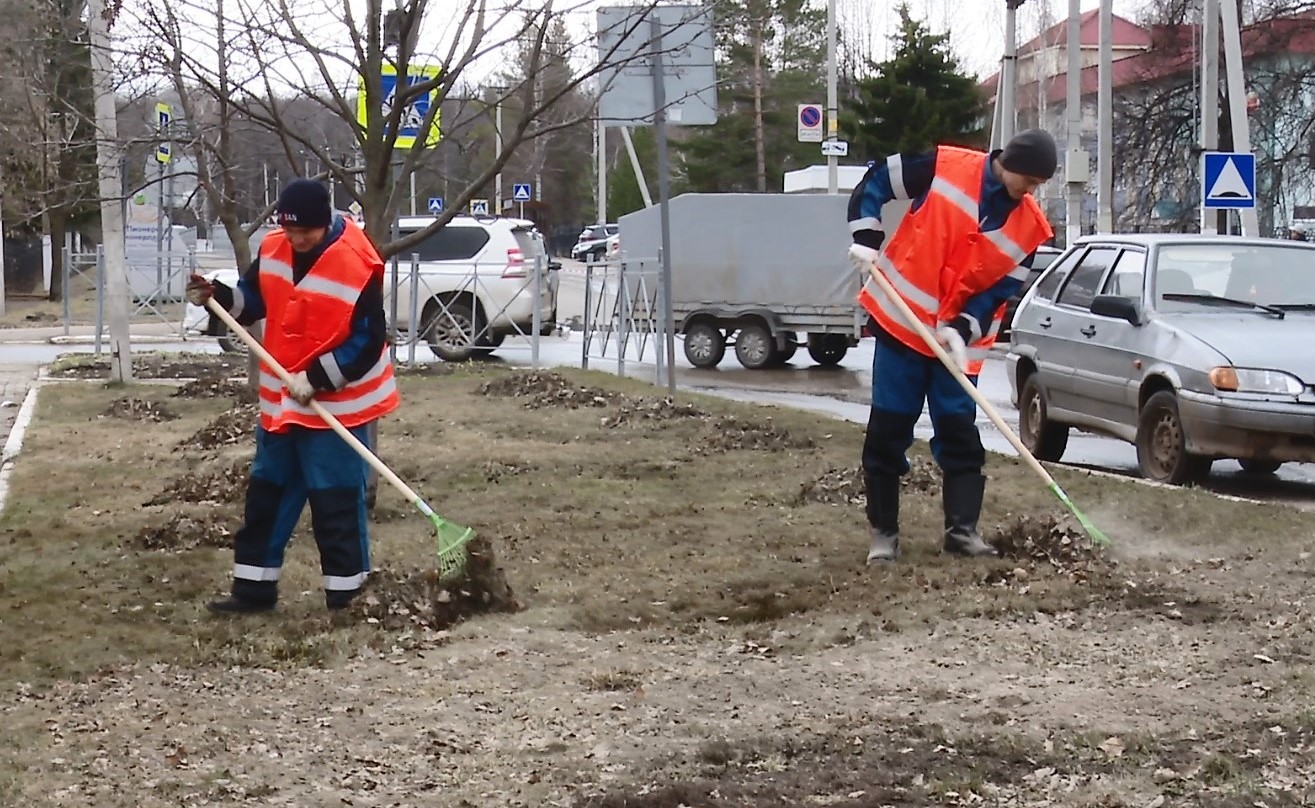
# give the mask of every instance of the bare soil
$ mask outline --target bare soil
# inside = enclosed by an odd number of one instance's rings
[[[197,359],[144,361],[143,366],[202,384],[45,387],[0,522],[0,805],[542,806],[739,808],[743,806],[1298,806],[1315,802],[1310,515],[1059,469],[1058,480],[1116,542],[1096,549],[1020,463],[992,456],[983,532],[1002,558],[970,561],[939,555],[940,476],[922,444],[914,446],[902,503],[906,556],[896,565],[866,569],[858,427],[810,414],[684,395],[669,401],[644,384],[597,373],[516,371],[488,363],[402,373],[403,410],[383,423],[381,457],[447,517],[479,530],[464,581],[440,583],[427,519],[386,486],[370,519],[375,568],[368,591],[342,616],[325,612],[308,517],[292,539],[276,612],[248,619],[212,619],[202,603],[225,590],[256,413],[230,382],[246,369]],[[171,410],[174,421],[105,416]]]

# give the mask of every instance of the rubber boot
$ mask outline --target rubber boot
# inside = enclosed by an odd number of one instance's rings
[[[945,519],[944,552],[952,554],[971,557],[992,557],[998,555],[997,551],[982,539],[977,528],[984,496],[985,478],[981,473],[945,477],[943,481],[943,507]]]
[[[866,564],[871,565],[896,561],[899,555],[899,505],[900,477],[865,475],[866,503],[866,514],[869,525],[870,546]]]

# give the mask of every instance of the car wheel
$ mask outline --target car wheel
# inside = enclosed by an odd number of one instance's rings
[[[1242,459],[1239,463],[1243,471],[1249,474],[1258,475],[1267,475],[1274,474],[1282,465],[1282,461],[1251,459],[1253,460]]]
[[[735,352],[737,360],[746,368],[754,370],[769,367],[776,352],[773,339],[767,326],[756,323],[750,323],[740,328],[735,339]]]
[[[1186,438],[1175,395],[1167,391],[1161,391],[1152,395],[1141,410],[1136,440],[1138,463],[1143,476],[1154,481],[1176,485],[1198,481],[1208,476],[1211,459],[1189,453],[1186,448]]]
[[[706,322],[694,322],[686,330],[684,336],[684,348],[685,356],[692,365],[698,368],[709,368],[717,366],[724,357],[726,349],[725,335],[720,329]]]
[[[1040,461],[1059,462],[1065,452],[1070,432],[1069,426],[1052,422],[1048,417],[1048,406],[1043,389],[1033,373],[1025,380],[1019,399],[1019,426],[1020,438],[1026,448]]]
[[[428,317],[429,326],[424,333],[432,352],[446,362],[467,362],[479,351],[472,343],[471,338],[475,331],[473,307],[467,302],[461,301],[448,304],[446,309],[433,310]]]
[[[845,337],[834,334],[810,334],[808,338],[808,351],[810,356],[817,364],[830,367],[839,364],[847,353],[849,346]]]

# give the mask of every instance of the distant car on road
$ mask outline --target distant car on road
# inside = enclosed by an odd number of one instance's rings
[[[1008,365],[1013,398],[1018,407],[1020,438],[1041,460],[1058,461],[1063,456],[1071,428],[1109,435],[1135,444],[1140,470],[1146,478],[1177,485],[1205,478],[1214,459],[1234,458],[1250,473],[1271,473],[1286,461],[1315,462],[1315,245],[1299,242],[1196,235],[1113,235],[1083,238],[1050,266],[1023,298],[1016,315]]]
[[[1019,303],[1028,290],[1056,258],[1063,252],[1056,248],[1043,246],[1037,249],[1029,274],[1019,292],[1007,301],[1004,315],[999,336],[999,341],[1009,341],[1012,323]]]
[[[571,252],[571,257],[576,260],[583,261],[597,261],[604,260],[607,256],[610,241],[619,234],[619,225],[614,223],[600,225],[592,225],[584,228]]]

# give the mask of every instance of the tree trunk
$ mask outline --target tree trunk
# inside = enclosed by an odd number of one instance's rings
[[[51,246],[51,275],[48,296],[49,301],[61,301],[65,292],[63,288],[63,273],[64,255],[63,251],[67,230],[67,220],[63,208],[57,207],[49,212],[48,217]]]
[[[763,116],[763,79],[762,64],[763,50],[762,25],[760,20],[754,27],[753,40],[753,57],[754,61],[753,76],[754,119],[757,191],[764,194],[767,190],[765,147],[765,136]]]

